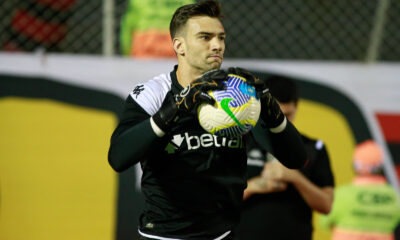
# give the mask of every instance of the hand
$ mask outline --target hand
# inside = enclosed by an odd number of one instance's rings
[[[259,98],[261,97],[258,95],[263,89],[263,83],[260,79],[256,77],[250,72],[242,68],[236,67],[230,67],[232,68],[228,68],[228,74],[232,74],[240,76],[246,79],[246,83],[252,86],[256,89],[258,99]]]
[[[266,178],[259,176],[251,178],[248,182],[248,186],[246,190],[252,193],[262,194],[286,190],[287,186],[287,183]]]
[[[257,93],[257,97],[261,100],[261,112],[260,116],[265,123],[268,128],[275,128],[281,125],[285,121],[285,117],[280,108],[277,102],[274,97],[270,93],[268,85],[263,81],[256,77],[251,73],[244,69],[236,67],[236,68],[228,68],[228,74],[233,74],[238,75],[246,79],[246,83],[255,87]]]
[[[289,169],[287,168],[278,161],[273,161],[271,162],[267,162],[264,166],[261,176],[267,179],[270,179],[276,181],[290,182],[294,181],[295,178],[298,173],[296,170]]]
[[[179,94],[175,95],[175,101],[179,110],[190,112],[193,108],[197,107],[202,103],[208,103],[213,105],[216,101],[210,96],[206,93],[211,90],[221,90],[226,88],[226,84],[222,81],[226,80],[228,74],[223,70],[213,70],[208,72],[203,75],[198,79],[192,82],[185,88]]]
[[[159,111],[151,118],[157,126],[164,133],[156,134],[161,136],[171,129],[174,124],[181,116],[190,112],[202,103],[214,104],[215,100],[210,96],[208,95],[207,91],[212,90],[220,90],[225,89],[226,86],[223,81],[227,79],[227,73],[222,70],[214,70],[206,73],[196,80],[192,82],[178,94],[173,95],[170,91],[166,96]]]

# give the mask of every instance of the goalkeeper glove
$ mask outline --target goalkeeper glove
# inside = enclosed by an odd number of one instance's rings
[[[268,85],[263,81],[256,77],[251,73],[246,70],[241,68],[236,67],[228,69],[228,74],[233,74],[238,75],[246,79],[246,83],[256,88],[257,96],[260,100],[261,104],[261,111],[260,116],[270,130],[274,132],[279,132],[284,129],[286,123],[286,119],[279,106],[275,98],[270,93]],[[275,129],[281,126],[284,128],[282,129]]]
[[[199,78],[191,83],[178,94],[173,95],[171,92],[168,92],[164,100],[160,109],[155,113],[151,119],[152,126],[157,135],[161,137],[172,128],[174,124],[178,121],[180,117],[191,112],[192,110],[197,108],[202,103],[214,104],[215,100],[210,96],[208,95],[207,91],[212,90],[222,90],[226,88],[226,86],[223,81],[227,79],[227,73],[223,70],[214,70],[205,73]]]

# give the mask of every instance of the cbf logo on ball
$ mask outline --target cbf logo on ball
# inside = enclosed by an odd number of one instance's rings
[[[214,98],[216,102],[214,105],[206,104],[201,104],[198,109],[198,115],[200,124],[204,129],[212,134],[220,136],[233,137],[245,134],[255,126],[259,118],[261,107],[260,103],[256,96],[255,88],[247,84],[245,79],[239,75],[229,74],[225,83],[227,86],[226,90],[210,91],[208,92],[210,96]]]

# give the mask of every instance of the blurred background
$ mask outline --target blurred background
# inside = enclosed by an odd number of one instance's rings
[[[399,61],[400,51],[397,46],[400,39],[399,27],[400,23],[400,2],[387,0],[353,1],[340,0],[336,1],[292,1],[288,0],[276,1],[262,1],[250,0],[245,2],[238,0],[222,0],[225,18],[224,25],[228,34],[226,57],[231,58],[292,59],[325,60],[341,60],[363,62],[372,60],[387,61]],[[74,0],[9,0],[0,2],[0,44],[5,51],[17,49],[31,51],[42,49],[48,52],[107,55],[122,55],[122,49],[119,39],[121,32],[121,21],[125,15],[136,13],[131,7],[141,1],[115,0],[94,0],[90,1]],[[161,8],[170,1],[148,0],[147,3]],[[158,11],[151,9],[152,14],[140,13],[150,18],[157,16]],[[140,19],[134,19],[132,25],[142,24]],[[139,9],[145,11],[150,9]]]
[[[169,48],[168,27],[171,15],[179,5],[194,1],[150,0],[0,0],[0,148],[3,156],[0,161],[0,239],[135,239],[137,218],[143,204],[138,183],[140,171],[137,166],[122,174],[115,174],[106,162],[110,136],[117,123],[123,101],[136,84],[162,72],[170,72],[176,61]],[[354,177],[351,167],[353,149],[356,144],[367,139],[373,139],[383,146],[385,154],[385,176],[399,192],[398,176],[400,172],[400,37],[400,0],[316,1],[221,0],[227,37],[224,67],[239,66],[247,68],[262,76],[278,74],[293,78],[300,86],[301,101],[295,125],[303,132],[312,137],[321,139],[326,143],[331,159],[336,185],[347,183]],[[330,239],[330,232],[321,229],[315,224],[314,240]]]

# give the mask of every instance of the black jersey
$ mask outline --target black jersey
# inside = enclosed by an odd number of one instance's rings
[[[312,239],[312,210],[305,201],[293,185],[288,184],[288,188],[284,191],[265,194],[256,194],[245,200],[240,223],[235,230],[235,234],[242,240],[248,239],[255,240],[267,239],[270,240],[282,240],[301,239],[308,240]],[[307,151],[309,163],[307,167],[300,169],[303,175],[307,177],[312,182],[320,187],[329,186],[334,186],[334,181],[329,159],[326,149],[322,141],[318,141],[302,136]],[[248,140],[248,149],[249,153],[248,164],[248,179],[260,175],[267,158],[266,155],[268,148],[261,148],[254,140],[251,144]]]
[[[148,135],[154,135],[153,130],[148,126],[142,126],[142,136],[131,143],[131,148],[142,147],[142,155],[140,162],[143,172],[141,184],[141,188],[145,201],[145,206],[141,215],[139,229],[141,233],[168,238],[199,239],[213,239],[232,229],[232,227],[238,220],[243,191],[246,186],[246,154],[242,137],[233,138],[217,137],[207,132],[199,125],[196,114],[194,114],[180,119],[176,127],[169,132],[162,138],[155,138],[147,148],[142,146]],[[140,123],[144,120],[149,119],[159,108],[166,94],[177,94],[183,89],[177,81],[175,70],[169,74],[162,74],[143,84],[137,85],[126,101],[124,114],[113,136],[113,140],[128,127]]]
[[[162,74],[142,84],[136,86],[126,101],[123,115],[119,124],[113,134],[109,152],[109,162],[114,169],[120,172],[139,162],[143,171],[141,187],[144,196],[145,204],[139,223],[139,233],[143,236],[160,239],[199,239],[203,240],[220,239],[231,231],[239,220],[243,192],[247,184],[246,175],[247,156],[243,137],[229,138],[215,136],[205,131],[199,124],[196,113],[180,118],[174,128],[162,137],[157,137],[151,126],[150,119],[159,109],[167,94],[177,94],[183,89],[176,79],[176,66],[174,71],[169,74]],[[293,147],[293,152],[301,155],[302,149],[301,141],[292,125],[288,124],[284,131],[278,134],[273,134],[276,139],[276,143],[283,146],[294,145],[301,147]],[[304,159],[288,159],[288,163],[300,166],[306,161],[304,152]],[[288,151],[282,151],[284,156]]]

